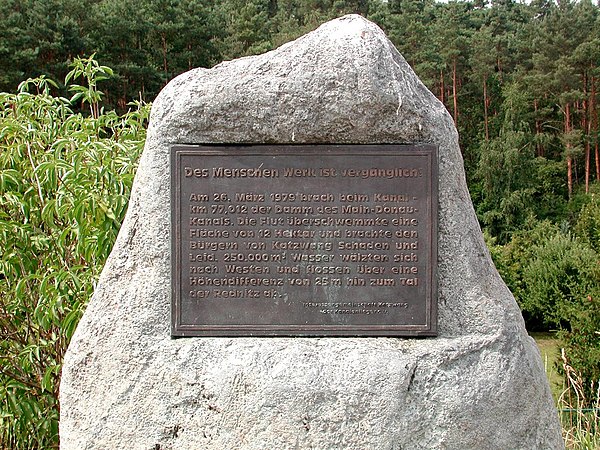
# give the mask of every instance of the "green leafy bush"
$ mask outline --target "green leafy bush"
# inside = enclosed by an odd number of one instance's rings
[[[579,391],[590,399],[597,395],[600,378],[600,256],[594,244],[598,241],[598,225],[600,221],[600,203],[593,197],[583,208],[572,232],[566,223],[560,226],[546,222],[537,222],[529,229],[515,233],[506,245],[497,245],[495,240],[487,235],[487,242],[498,270],[516,298],[530,331],[558,329],[565,351],[565,359],[572,373],[581,379]],[[568,376],[561,365],[558,371],[564,376]]]
[[[62,357],[115,239],[125,212],[136,165],[143,145],[149,105],[136,104],[124,115],[102,111],[98,106],[101,95],[96,87],[96,75],[111,74],[91,59],[75,60],[69,79],[84,78],[87,86],[70,85],[79,100],[90,104],[92,116],[88,117],[73,111],[71,100],[51,95],[55,83],[43,77],[22,82],[16,94],[0,93],[0,293],[0,448],[31,449],[58,447],[58,391]]]
[[[529,227],[514,233],[509,242],[503,245],[497,244],[497,238],[493,238],[486,232],[487,243],[496,266],[500,274],[515,297],[524,315],[528,330],[533,331],[540,331],[545,329],[542,321],[538,321],[526,305],[528,296],[527,287],[527,279],[524,272],[531,262],[535,259],[537,248],[545,243],[548,237],[560,232],[559,227],[547,221],[539,222],[534,222]]]
[[[579,304],[581,299],[588,297],[597,286],[600,279],[600,267],[598,263],[598,254],[592,249],[573,236],[569,233],[565,234],[559,232],[546,238],[540,245],[534,246],[533,250],[535,257],[527,263],[523,271],[524,287],[524,295],[521,299],[522,308],[538,321],[547,327],[558,328],[570,328],[570,311]]]
[[[581,208],[577,222],[575,226],[575,232],[582,240],[590,245],[596,252],[600,252],[600,191],[589,196],[589,201]],[[599,191],[600,185],[594,187]]]
[[[534,221],[530,227],[515,233],[507,244],[499,245],[488,235],[488,245],[497,268],[518,302],[530,331],[541,331],[565,327],[569,329],[572,315],[571,310],[598,288],[600,277],[599,255],[586,240],[574,234],[566,223],[561,226],[546,221],[540,222]]]
[[[561,331],[560,336],[565,345],[566,352],[565,361],[581,379],[581,401],[589,402],[596,401],[596,409],[598,405],[600,392],[600,235],[600,200],[597,193],[591,195],[588,202],[581,209],[575,228],[575,232],[579,238],[596,252],[596,264],[590,275],[596,277],[595,282],[589,288],[586,294],[581,296],[565,310],[565,317],[570,325],[569,329]],[[599,411],[596,410],[596,421]]]
[[[582,401],[592,401],[599,395],[600,391],[600,285],[589,295],[569,307],[565,313],[570,323],[570,329],[561,331],[560,336],[565,345],[565,360],[581,380],[581,393]]]

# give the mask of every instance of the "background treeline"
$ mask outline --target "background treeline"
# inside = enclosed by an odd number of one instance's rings
[[[598,93],[600,73],[600,6],[588,0],[534,0],[528,5],[511,0],[440,2],[429,0],[125,0],[0,0],[0,325],[0,448],[49,448],[56,445],[58,420],[57,394],[62,355],[109,252],[124,215],[132,179],[145,136],[149,103],[170,78],[193,67],[210,67],[223,60],[266,51],[307,32],[328,19],[347,13],[360,13],[379,24],[434,94],[445,104],[459,129],[468,182],[475,207],[496,265],[520,304],[529,330],[560,330],[565,348],[563,373],[577,390],[577,407],[594,414],[587,449],[599,444],[598,411],[600,367],[600,171],[598,116]]]
[[[62,81],[73,58],[96,53],[98,61],[114,69],[115,77],[106,88],[105,104],[122,108],[133,98],[151,101],[170,78],[194,67],[209,67],[226,59],[267,51],[308,31],[329,18],[352,12],[367,16],[382,27],[430,89],[446,104],[459,129],[469,179],[482,222],[502,242],[506,242],[511,232],[522,227],[532,211],[539,220],[565,214],[565,200],[572,197],[583,183],[587,192],[591,183],[600,177],[600,159],[598,153],[598,85],[600,53],[599,7],[588,0],[568,1],[533,0],[529,5],[510,0],[482,0],[439,3],[429,0],[218,0],[0,0],[0,91],[14,91],[22,80],[44,74]],[[561,165],[541,164],[537,156]]]

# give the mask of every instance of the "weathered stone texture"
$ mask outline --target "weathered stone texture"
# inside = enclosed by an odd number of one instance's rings
[[[127,217],[94,295],[66,354],[61,387],[61,450],[111,449],[145,450],[190,449],[463,449],[558,449],[564,447],[540,356],[532,339],[528,337],[516,302],[498,275],[486,250],[467,190],[456,130],[443,105],[428,91],[378,27],[359,16],[347,16],[327,23],[308,35],[266,54],[223,63],[210,70],[198,69],[179,76],[164,89],[154,103],[146,147],[138,171]],[[433,143],[439,145],[439,338],[424,339],[368,338],[170,338],[170,239],[169,146],[176,143],[236,143]]]

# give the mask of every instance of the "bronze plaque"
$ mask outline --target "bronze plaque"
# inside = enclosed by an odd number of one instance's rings
[[[200,146],[182,145],[172,147],[171,171],[172,199],[172,336],[431,336],[437,333],[437,207],[438,202],[437,147],[429,145],[303,145]]]

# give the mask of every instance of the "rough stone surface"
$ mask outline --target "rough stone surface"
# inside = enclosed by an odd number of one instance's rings
[[[540,356],[532,339],[527,336],[517,305],[498,275],[483,242],[466,186],[456,129],[442,104],[428,91],[377,26],[358,16],[348,16],[329,22],[308,35],[266,54],[223,63],[210,70],[196,69],[177,77],[163,90],[154,103],[146,147],[138,171],[127,217],[94,295],[66,354],[61,387],[61,450],[112,449],[149,450],[186,449],[499,449],[558,449],[564,447]],[[169,147],[175,143],[217,143],[435,143],[440,147],[439,254],[439,337],[427,339],[369,338],[170,338]]]

